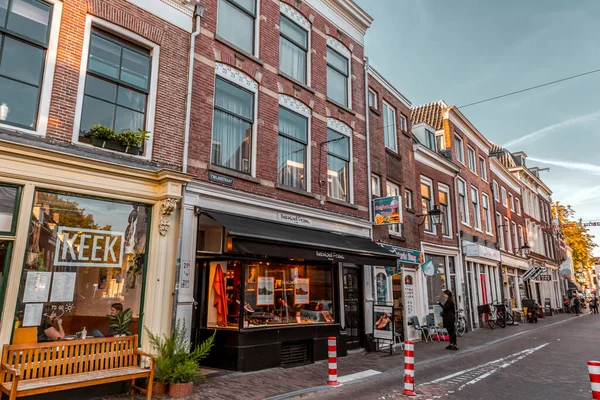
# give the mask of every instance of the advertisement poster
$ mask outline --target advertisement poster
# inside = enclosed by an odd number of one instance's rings
[[[27,275],[23,298],[23,303],[43,303],[47,302],[50,289],[51,272],[40,272],[28,271]]]
[[[415,288],[413,282],[413,276],[407,272],[404,281],[404,299],[407,317],[409,318],[416,315],[415,308]]]
[[[397,224],[402,222],[402,217],[401,213],[402,207],[402,200],[400,196],[391,196],[387,197],[377,198],[373,200],[374,204],[374,211],[375,215],[374,222],[375,225],[382,225]]]
[[[393,341],[394,337],[393,322],[393,306],[383,306],[375,305],[373,310],[374,320],[374,328],[373,330],[375,339],[379,339]]]
[[[256,306],[270,305],[274,305],[275,301],[274,288],[274,277],[257,277],[257,299]]]
[[[441,315],[443,309],[442,306],[438,305],[434,305],[433,307],[434,319],[434,323],[436,327],[443,327],[443,319]]]
[[[294,294],[295,292],[295,297],[294,304],[310,304],[310,278],[296,278],[295,289]]]

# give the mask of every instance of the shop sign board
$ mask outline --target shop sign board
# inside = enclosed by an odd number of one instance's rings
[[[384,340],[393,341],[394,339],[394,329],[393,310],[393,306],[381,305],[374,305],[373,313],[374,317],[374,325],[373,330],[375,339],[380,339]]]
[[[496,261],[501,261],[500,255],[499,251],[488,247],[475,244],[469,244],[465,246],[466,256],[474,257],[478,257],[490,259]]]
[[[234,183],[234,179],[229,177],[213,173],[214,172],[209,172],[209,180],[215,182],[224,184],[232,186]]]
[[[398,263],[404,263],[421,264],[423,261],[423,255],[422,251],[407,249],[396,246],[380,243],[378,244],[398,257]]]
[[[550,274],[543,274],[539,276],[539,280],[544,281],[551,281],[552,279]]]
[[[111,231],[66,227],[58,227],[54,266],[102,267],[121,268],[123,259],[125,242],[124,237],[124,232]]]
[[[296,214],[292,214],[280,212],[277,215],[277,219],[283,222],[299,225],[303,225],[307,226],[312,224],[310,223],[312,223],[310,219]]]
[[[332,261],[343,261],[346,259],[345,258],[344,254],[337,253],[332,251],[328,251],[316,250],[315,254],[317,257],[326,259]]]
[[[402,200],[400,196],[389,196],[374,199],[374,225],[384,225],[397,224],[402,222]]]

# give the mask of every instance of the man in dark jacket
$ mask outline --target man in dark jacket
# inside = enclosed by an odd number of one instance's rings
[[[449,344],[445,349],[454,350],[458,350],[457,341],[457,337],[455,329],[455,311],[456,307],[452,292],[449,290],[444,290],[444,296],[446,300],[442,307],[443,307],[442,315],[444,328],[448,331],[449,337]]]

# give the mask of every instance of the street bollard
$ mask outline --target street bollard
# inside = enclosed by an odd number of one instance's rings
[[[405,342],[404,357],[405,355],[404,378],[404,390],[401,394],[408,396],[416,396],[416,393],[414,391],[414,342],[406,340]]]
[[[336,342],[336,338],[331,335],[328,339],[328,359],[329,377],[327,385],[332,386],[338,386],[340,385],[337,379],[337,357]]]
[[[591,385],[592,393],[592,399],[596,400],[600,400],[600,361],[588,361],[588,367]]]

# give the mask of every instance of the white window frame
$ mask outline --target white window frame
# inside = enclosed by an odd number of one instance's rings
[[[51,98],[57,58],[58,45],[63,6],[63,1],[59,0],[42,0],[52,6],[51,17],[49,22],[50,26],[50,33],[48,37],[48,45],[43,65],[42,82],[40,86],[40,92],[37,112],[36,129],[31,129],[0,122],[0,128],[13,132],[17,131],[43,137],[47,134]]]
[[[508,193],[509,205],[510,205],[510,209],[513,213],[515,211],[514,196],[513,197],[512,193]]]
[[[377,175],[372,173],[371,178],[371,182],[372,196],[375,196],[380,197],[381,195],[381,178]],[[376,191],[374,185],[376,185]]]
[[[139,45],[149,50],[149,55],[152,57],[150,81],[147,103],[145,130],[151,132],[150,136],[146,141],[144,154],[135,157],[148,160],[152,159],[152,154],[155,130],[154,129],[156,110],[156,104],[158,85],[160,46],[134,33],[119,26],[99,18],[87,14],[86,19],[82,56],[80,66],[79,79],[72,139],[72,142],[82,146],[99,149],[97,147],[79,141],[79,137],[83,105],[85,84],[91,39],[92,28],[97,27],[122,39]],[[122,154],[105,148],[104,151]]]
[[[518,247],[518,238],[517,225],[513,220],[512,222],[512,229],[513,243],[513,247],[511,250],[511,252],[515,253],[519,250]]]
[[[502,205],[506,208],[508,208],[507,193],[506,189],[503,187],[501,187],[501,197]]]
[[[455,156],[458,162],[459,162],[464,165],[465,165],[464,143],[463,139],[459,136],[455,134],[455,148],[456,146],[455,152]]]
[[[498,232],[499,237],[498,238],[498,242],[501,250],[506,251],[505,244],[505,237],[503,229],[499,229]],[[503,224],[503,222],[502,215],[498,212],[496,212],[496,217],[495,222],[498,228],[504,228],[499,226]]]
[[[413,202],[413,191],[409,189],[405,189],[404,193],[405,201],[405,207],[408,209],[414,209]]]
[[[508,218],[504,217],[504,225],[502,228],[506,229],[507,235],[507,252],[511,252],[513,251],[512,240],[512,235],[510,231],[511,229],[511,225]]]
[[[406,116],[404,114],[400,113],[400,127],[401,131],[406,132],[408,131],[408,120]]]
[[[459,202],[464,201],[464,213],[460,209],[460,202],[459,204],[459,211],[461,211],[461,223],[465,225],[470,226],[469,207],[469,193],[466,192],[467,186],[467,182],[462,179],[458,177],[457,184],[457,190],[458,194]],[[464,190],[464,196],[461,198],[460,187],[461,182],[463,184]]]
[[[254,20],[254,37],[253,52],[249,53],[258,58],[260,53],[260,23],[257,22],[260,20],[261,12],[260,5],[262,1],[255,0],[255,8],[256,10]],[[218,35],[218,14],[216,15],[217,23],[216,29],[215,31],[215,35]],[[219,0],[217,0],[217,14],[219,11],[218,3],[219,5]],[[232,44],[237,47],[236,43],[230,43]],[[310,54],[310,45],[308,51]],[[246,53],[246,51],[240,48],[244,52]],[[228,39],[223,38],[224,41]]]
[[[482,193],[482,208],[484,211],[485,218],[486,222],[486,225],[485,230],[487,234],[493,235],[492,227],[491,210],[491,205],[489,196],[485,193]],[[487,208],[483,206],[487,203]]]
[[[525,243],[524,240],[524,236],[522,224],[518,226],[519,231],[520,247],[523,247]]]
[[[352,71],[352,54],[350,50],[341,42],[331,36],[327,36],[326,41],[328,47],[335,51],[339,54],[347,59],[348,65],[347,93],[348,103],[349,104],[345,105],[348,109],[352,109]]]
[[[448,235],[441,235],[446,238],[452,238],[453,236],[452,231],[453,233],[452,216],[452,203],[450,193],[450,188],[446,185],[438,182],[438,192],[446,193],[447,203],[447,216],[445,215],[442,217],[447,218],[448,226]],[[439,200],[439,193],[438,194],[438,202]],[[440,203],[440,209],[441,207],[441,201]]]
[[[486,161],[484,157],[480,156],[479,157],[480,177],[486,182],[488,182],[487,169],[486,165]]]
[[[401,191],[400,186],[393,183],[389,181],[386,181],[386,196],[397,196],[401,197]],[[401,224],[399,223],[397,224],[393,224],[388,226],[388,230],[391,235],[396,235],[401,236],[402,233],[401,228]],[[397,194],[390,194],[393,189]],[[402,199],[399,200],[402,201]]]
[[[475,174],[477,174],[477,157],[476,152],[472,147],[468,145],[467,148],[467,152],[468,164],[469,170]]]
[[[369,96],[370,96],[372,95],[373,99],[373,105],[369,104],[369,106],[376,110],[378,110],[378,100],[377,91],[376,93],[373,89],[369,88]],[[370,98],[369,97],[369,102],[370,100]]]
[[[328,117],[327,120],[327,128],[332,130],[349,138],[349,166],[348,199],[347,203],[354,204],[354,181],[353,152],[353,132],[352,128],[340,120]],[[344,200],[334,199],[340,201]]]
[[[433,181],[428,178],[421,176],[420,180],[419,191],[419,197],[422,205],[422,193],[420,185],[422,184],[428,186],[430,190],[430,197],[432,209],[436,202],[435,199],[435,194],[433,186]],[[427,231],[424,226],[424,232],[427,234],[437,236],[437,228],[436,224],[431,223],[432,231]],[[428,210],[422,210],[422,214],[428,214]],[[423,218],[429,218],[427,215]]]
[[[311,130],[312,122],[312,110],[306,105],[293,97],[282,94],[279,94],[279,106],[285,108],[302,116],[307,118],[307,133],[306,156],[305,177],[306,175],[306,186],[305,191],[311,193],[311,170],[312,148],[311,144],[312,134]],[[254,127],[253,130],[253,145],[255,145],[254,136]],[[212,139],[212,129],[211,131],[211,141]],[[253,151],[253,161],[254,159],[254,149]],[[257,96],[255,93],[255,102]]]
[[[437,146],[437,138],[435,132],[428,129],[425,129],[425,147],[426,147],[435,152],[437,152],[438,151]],[[431,148],[428,144],[428,142],[432,142],[433,148]]]
[[[311,40],[312,24],[303,16],[296,10],[284,2],[280,2],[280,13],[287,17],[289,19],[297,24],[301,28],[307,31],[307,37],[306,76],[306,81],[305,85],[311,88],[311,73],[312,53],[311,49],[312,44]],[[257,11],[259,5],[260,1],[257,1]]]
[[[441,134],[436,134],[435,137],[436,143],[436,147],[438,151],[446,150],[446,148],[445,137],[443,133]]]
[[[470,190],[471,198],[471,204],[473,205],[474,215],[474,221],[473,226],[475,230],[482,231],[481,220],[481,206],[479,196],[479,190],[475,186],[471,186],[471,192]]]
[[[499,188],[498,184],[496,180],[493,180],[493,184],[492,182],[493,188],[493,192],[494,200],[497,202],[499,202],[499,196],[500,196],[499,192]]]
[[[396,130],[397,124],[397,118],[396,109],[384,100],[382,102],[382,108],[381,112],[386,116],[388,121],[388,125],[384,126],[384,146],[394,152],[398,153],[398,145],[397,128]],[[387,144],[388,129],[393,129],[393,143],[394,147],[390,147],[388,142]],[[392,119],[393,123],[389,125],[390,117],[390,111],[392,115]]]

